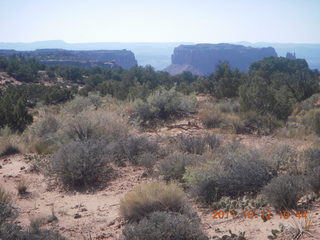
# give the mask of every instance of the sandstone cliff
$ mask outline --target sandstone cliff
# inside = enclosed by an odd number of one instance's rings
[[[20,54],[28,58],[34,58],[46,64],[53,65],[62,65],[84,67],[89,68],[97,66],[101,66],[110,67],[119,66],[125,69],[129,69],[137,64],[134,54],[130,51],[126,50],[94,50],[78,51],[74,50],[52,49],[41,49],[33,51],[26,51],[4,50],[0,50],[0,56],[10,56],[16,54]]]
[[[186,45],[181,45],[175,48],[172,57],[172,64],[164,70],[168,72],[173,75],[181,73],[184,71],[190,71],[195,74],[200,75],[208,75],[212,73],[215,69],[217,65],[220,61],[225,61],[229,62],[232,68],[237,68],[242,71],[247,71],[251,63],[262,59],[265,57],[274,56],[278,56],[273,47],[259,48],[247,47],[240,45],[227,44],[221,43],[223,44],[208,44]]]

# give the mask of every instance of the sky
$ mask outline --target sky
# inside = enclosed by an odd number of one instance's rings
[[[49,40],[63,40],[70,43],[89,42],[193,42],[197,43],[204,42],[212,43],[245,41],[256,42],[316,43],[320,43],[320,0],[156,0],[24,0],[0,0],[0,42],[29,42]]]

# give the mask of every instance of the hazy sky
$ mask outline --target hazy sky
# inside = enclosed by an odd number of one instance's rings
[[[320,0],[156,0],[25,0],[0,0],[0,42],[27,42],[47,40],[63,40],[69,42],[198,42],[229,42],[244,41],[257,42],[261,41],[270,42],[287,42],[320,43]]]

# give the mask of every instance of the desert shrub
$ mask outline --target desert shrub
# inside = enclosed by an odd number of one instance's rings
[[[125,119],[115,112],[110,111],[106,112],[102,110],[91,110],[89,109],[74,116],[67,115],[61,117],[64,118],[62,123],[63,127],[61,137],[62,141],[86,141],[90,139],[102,139],[107,142],[111,142],[119,139],[128,135],[130,129]]]
[[[300,198],[305,194],[308,188],[307,183],[303,177],[299,176],[285,175],[281,175],[271,180],[271,182],[263,188],[262,193],[265,197],[267,202],[277,209],[277,210],[294,209],[297,207],[297,203]]]
[[[177,212],[182,214],[186,214],[191,216],[193,214],[191,211],[185,195],[183,191],[176,185],[172,183],[168,185],[160,182],[154,182],[152,183],[139,185],[134,188],[131,192],[128,192],[120,202],[120,210],[121,214],[126,220],[133,221],[138,221],[153,212],[160,211],[168,211]]]
[[[223,121],[223,116],[219,112],[214,109],[209,109],[205,110],[201,110],[199,114],[200,118],[201,121],[206,128],[219,128],[221,125]]]
[[[138,161],[138,165],[141,166],[145,167],[147,171],[147,173],[152,173],[153,169],[154,166],[157,160],[157,158],[156,154],[149,152],[147,152],[140,155]]]
[[[159,169],[161,175],[165,177],[163,178],[167,181],[173,180],[177,180],[181,181],[184,174],[186,170],[186,167],[191,165],[199,161],[204,160],[199,155],[174,153],[168,156],[163,160],[160,162]]]
[[[156,155],[158,150],[158,146],[157,143],[149,140],[145,137],[141,136],[129,136],[131,137],[122,138],[117,141],[113,143],[111,143],[109,147],[114,160],[117,164],[122,165],[123,165],[125,161],[128,161],[133,164],[138,165],[141,157],[143,154],[150,153]]]
[[[226,147],[221,150],[220,156],[209,159],[207,163],[192,167],[187,168],[184,178],[191,188],[191,190],[201,201],[208,203],[219,201],[220,198],[224,196],[228,196],[233,198],[241,196],[245,194],[258,192],[272,177],[272,170],[269,164],[258,155],[258,154],[239,147],[232,151],[232,148],[228,148]]]
[[[305,114],[302,118],[302,123],[307,129],[308,130],[317,134],[318,135],[320,135],[320,110],[317,108],[313,109],[312,109],[305,113]]]
[[[5,191],[0,187],[0,227],[7,219],[8,218],[13,215],[13,209],[11,200],[11,196]]]
[[[58,121],[54,116],[46,115],[37,122],[36,122],[31,126],[32,130],[33,135],[34,134],[41,139],[46,140],[49,138],[52,138],[52,135],[56,133],[58,130],[60,126],[59,122]]]
[[[296,174],[300,172],[300,164],[298,161],[298,152],[290,146],[285,144],[279,144],[275,145],[269,146],[271,147],[265,151],[265,158],[268,159],[278,173],[285,173]]]
[[[65,104],[64,111],[68,112],[69,113],[75,114],[79,113],[91,105],[89,98],[78,96],[77,95],[74,99]]]
[[[172,118],[178,117],[194,112],[196,107],[196,99],[193,97],[186,96],[178,92],[173,88],[169,90],[161,89],[156,91],[148,97],[146,102],[138,102],[136,107],[132,114],[133,117],[138,119],[142,124],[146,124],[153,120],[159,119],[160,120],[166,120]]]
[[[62,236],[57,232],[50,230],[46,229],[42,229],[41,230],[39,226],[33,226],[29,228],[29,229],[25,231],[19,226],[15,224],[9,223],[5,223],[7,224],[3,224],[0,228],[0,239],[13,240],[67,240],[66,238]]]
[[[310,174],[309,177],[309,183],[313,192],[315,192],[318,196],[320,193],[320,166],[318,167],[317,167],[311,170],[309,174]]]
[[[220,140],[219,139],[216,135],[196,136],[190,136],[192,137],[181,135],[177,140],[177,147],[183,152],[194,154],[203,154],[207,148],[213,149],[217,148],[220,144]]]
[[[102,184],[107,178],[110,172],[110,168],[108,162],[107,156],[103,149],[104,144],[93,140],[89,140],[84,142],[71,142],[67,144],[62,146],[54,155],[50,160],[50,168],[53,173],[67,186],[74,188],[95,188]]]
[[[140,222],[132,225],[128,225],[123,231],[123,235],[121,240],[152,240],[156,239],[167,240],[207,240],[209,239],[206,235],[201,229],[199,221],[196,219],[189,219],[187,216],[172,212],[154,212],[140,221]]]
[[[219,128],[232,130],[235,133],[240,133],[244,131],[244,126],[242,121],[240,118],[239,111],[236,103],[226,102],[220,102],[222,103],[210,104],[205,104],[199,111],[199,118],[203,125],[207,128]]]
[[[320,149],[314,148],[310,148],[305,150],[304,151],[301,157],[305,164],[306,170],[310,170],[320,166]]]
[[[8,156],[20,153],[20,151],[18,147],[11,144],[12,143],[7,143],[1,151],[0,153],[0,157]]]
[[[259,134],[260,135],[268,135],[272,133],[278,128],[282,126],[283,126],[283,121],[279,120],[274,116],[269,114],[261,115],[256,112],[252,111],[247,111],[249,112],[243,112],[241,118],[243,119],[243,123],[246,130],[246,131]]]

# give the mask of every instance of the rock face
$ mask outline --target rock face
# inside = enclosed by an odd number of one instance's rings
[[[247,47],[240,45],[228,44],[222,43],[220,44],[208,44],[186,45],[181,45],[175,48],[172,57],[172,64],[164,70],[168,72],[173,75],[182,73],[184,71],[189,71],[195,74],[200,75],[208,75],[212,73],[215,69],[217,65],[220,61],[225,61],[229,62],[232,68],[237,68],[242,71],[248,71],[250,64],[254,62],[270,56],[277,56],[276,52],[273,47],[259,48]]]
[[[78,51],[74,50],[52,49],[41,49],[33,51],[26,51],[4,50],[0,50],[0,56],[11,56],[16,54],[20,54],[28,58],[34,58],[46,64],[51,65],[59,65],[76,66],[81,67],[90,68],[98,66],[105,67],[114,67],[119,66],[125,69],[129,69],[137,64],[134,54],[130,51],[126,50],[90,50]]]

